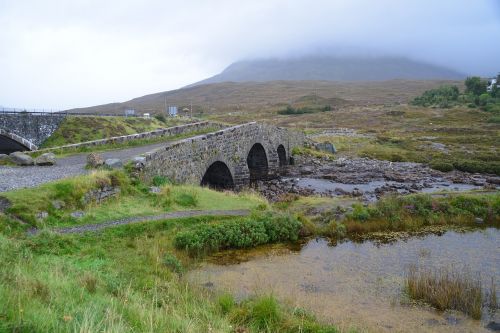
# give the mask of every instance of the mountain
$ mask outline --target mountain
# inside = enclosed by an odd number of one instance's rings
[[[443,67],[416,61],[405,58],[391,57],[344,57],[322,56],[310,56],[301,58],[285,59],[267,59],[240,61],[232,64],[219,74],[191,85],[225,82],[246,82],[250,81],[261,82],[281,80],[311,80],[334,81],[381,81],[397,79],[423,80],[444,79],[463,79],[466,75]]]

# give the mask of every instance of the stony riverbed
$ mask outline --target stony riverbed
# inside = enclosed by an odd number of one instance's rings
[[[385,194],[390,193],[408,194],[421,192],[426,193],[438,192],[444,190],[453,191],[476,190],[497,191],[500,187],[500,177],[494,175],[472,174],[459,171],[441,172],[430,168],[423,164],[407,162],[393,162],[361,158],[350,158],[340,157],[336,159],[311,157],[312,156],[297,156],[295,164],[284,169],[280,176],[271,180],[257,182],[257,188],[268,199],[275,201],[287,193],[293,193],[301,195],[346,196],[357,197],[364,201],[373,201]]]

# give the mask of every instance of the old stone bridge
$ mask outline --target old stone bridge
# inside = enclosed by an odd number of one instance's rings
[[[40,144],[48,138],[57,128],[66,115],[58,113],[24,112],[0,112],[0,153],[10,153],[15,151],[36,150]]]
[[[223,189],[238,189],[255,180],[271,177],[279,172],[280,168],[288,164],[290,160],[291,151],[294,147],[301,146],[307,141],[303,133],[289,130],[269,125],[252,122],[224,129],[219,131],[182,140],[167,145],[167,146],[147,154],[143,171],[145,178],[151,179],[155,176],[165,176],[175,182],[202,185]]]

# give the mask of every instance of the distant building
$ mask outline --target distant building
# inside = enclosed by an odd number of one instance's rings
[[[150,118],[150,113],[144,113],[143,116],[145,118]]]
[[[178,110],[177,106],[169,106],[168,108],[168,112],[169,116],[173,117],[177,116]]]
[[[495,86],[500,89],[500,82],[499,80],[500,74],[496,77],[498,78],[492,78],[488,79],[487,93],[488,92],[492,92]]]
[[[135,116],[135,110],[133,109],[128,109],[124,111],[125,115],[125,116],[129,117],[127,116]]]

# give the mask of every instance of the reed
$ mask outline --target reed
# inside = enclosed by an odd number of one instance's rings
[[[475,319],[480,319],[482,314],[483,295],[481,282],[479,276],[475,276],[468,271],[448,269],[444,269],[435,270],[419,268],[414,265],[408,269],[405,279],[405,286],[409,296],[413,299],[427,302],[439,310],[458,310],[470,316]]]

